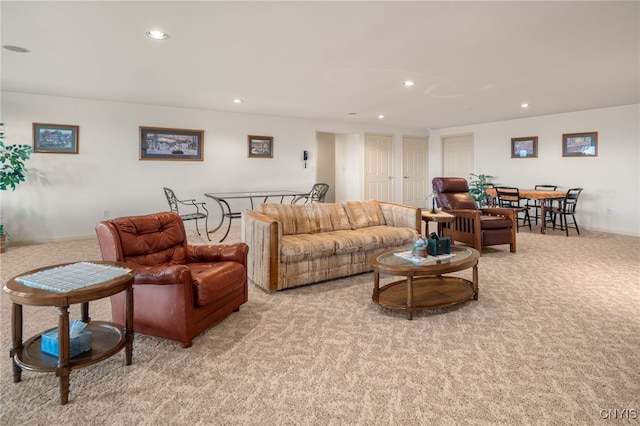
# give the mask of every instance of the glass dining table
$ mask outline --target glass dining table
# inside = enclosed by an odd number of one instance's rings
[[[206,231],[209,233],[215,232],[222,227],[226,219],[228,219],[227,226],[224,236],[220,240],[220,242],[224,241],[228,235],[231,227],[232,219],[241,217],[241,211],[232,211],[228,200],[248,199],[252,210],[254,209],[254,199],[258,202],[265,203],[271,198],[276,200],[279,199],[279,203],[282,203],[291,196],[291,202],[299,196],[307,195],[308,191],[304,192],[292,190],[270,190],[268,191],[229,192],[204,193],[205,196],[212,199],[217,202],[221,210],[221,218],[219,223],[214,229]]]

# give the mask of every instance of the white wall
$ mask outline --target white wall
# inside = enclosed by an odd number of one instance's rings
[[[539,117],[433,130],[430,139],[430,179],[442,174],[442,136],[466,133],[474,133],[475,172],[495,176],[492,181],[496,183],[530,189],[536,184],[557,184],[563,189],[575,187],[585,188],[579,199],[577,219],[579,226],[587,229],[640,236],[640,104]],[[562,134],[598,131],[598,157],[562,158]],[[538,136],[538,158],[511,158],[511,137]]]
[[[335,202],[335,190],[336,186],[335,181],[335,161],[336,153],[335,134],[331,133],[319,132],[317,134],[317,144],[316,148],[317,152],[317,158],[316,163],[317,167],[316,172],[316,181],[320,183],[325,183],[329,185],[329,189],[325,196],[325,202]]]
[[[363,134],[336,134],[336,189],[335,193],[336,201],[341,202],[347,200],[362,199],[364,192],[363,184],[364,150],[364,138]]]
[[[95,223],[103,219],[105,210],[112,217],[140,214],[167,210],[168,206],[162,190],[163,185],[173,188],[180,198],[194,198],[207,202],[210,211],[219,217],[217,205],[202,194],[209,192],[284,189],[308,191],[315,182],[316,153],[311,152],[308,167],[304,168],[301,159],[302,151],[315,149],[317,131],[356,135],[355,140],[348,140],[345,155],[340,166],[344,172],[344,199],[357,197],[361,192],[362,148],[358,142],[359,136],[367,132],[390,133],[399,138],[402,133],[415,133],[417,129],[397,129],[384,126],[363,126],[346,122],[330,122],[119,103],[2,92],[2,120],[5,124],[7,143],[32,143],[32,122],[79,125],[79,155],[35,153],[27,164],[29,171],[26,182],[22,183],[15,192],[2,191],[0,201],[2,220],[13,242],[42,241],[93,236]],[[204,130],[204,161],[139,161],[139,125]],[[274,137],[274,159],[247,158],[247,135],[266,135]],[[239,204],[238,209],[249,207]]]

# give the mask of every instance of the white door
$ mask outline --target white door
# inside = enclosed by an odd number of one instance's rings
[[[415,136],[403,136],[403,145],[402,149],[403,163],[403,204],[421,208],[425,207],[427,203],[427,198],[431,190],[431,186],[427,183],[428,175],[428,138]]]
[[[462,177],[469,180],[470,174],[474,172],[473,134],[464,135],[442,136],[443,160],[443,177]]]
[[[374,199],[382,201],[393,201],[393,136],[380,134],[365,134],[365,140],[364,195],[365,199]]]

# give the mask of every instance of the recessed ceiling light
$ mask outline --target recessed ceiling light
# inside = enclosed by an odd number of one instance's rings
[[[159,40],[163,40],[168,38],[168,34],[165,33],[157,30],[151,30],[146,32],[147,36],[153,39]]]
[[[28,53],[29,51],[29,50],[18,46],[8,45],[4,45],[3,47],[7,50],[19,53]]]
[[[386,117],[382,114],[379,114],[378,117],[379,119],[383,119]]]
[[[414,81],[408,80],[406,81],[404,81],[403,84],[405,87],[410,87],[415,85],[416,83]]]
[[[521,106],[521,108],[528,108],[529,106],[529,104],[527,103],[522,103]]]
[[[233,99],[233,102],[236,103],[242,103],[243,101],[243,100],[239,98],[237,98]]]

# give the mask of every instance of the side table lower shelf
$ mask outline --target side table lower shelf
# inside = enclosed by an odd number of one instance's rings
[[[91,350],[79,354],[69,359],[69,368],[72,369],[84,367],[101,361],[110,357],[122,349],[126,344],[126,340],[124,330],[120,325],[114,323],[101,321],[92,321],[87,324],[86,330],[92,332],[92,346]],[[21,350],[17,351],[14,357],[15,362],[22,368],[29,370],[40,372],[55,372],[58,368],[58,357],[53,356],[43,353],[41,349],[42,334],[58,328],[52,328],[41,333],[27,340],[24,344]]]

